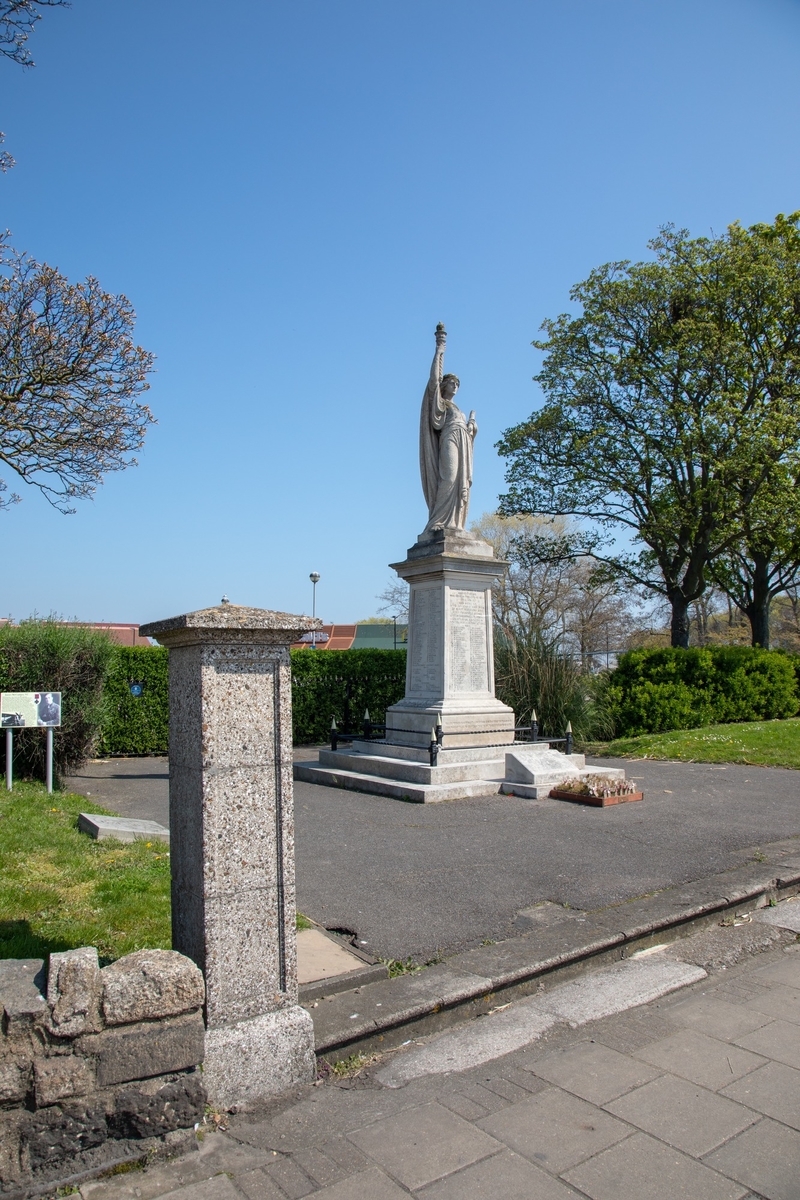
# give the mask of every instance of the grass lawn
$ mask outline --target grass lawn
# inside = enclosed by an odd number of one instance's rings
[[[584,747],[588,754],[605,756],[629,757],[772,766],[800,769],[800,719],[794,719],[714,725],[692,730],[642,735]]]
[[[79,812],[115,815],[79,795],[55,792],[50,796],[41,783],[15,782],[13,792],[0,791],[0,958],[41,958],[52,952],[90,945],[97,947],[103,964],[140,948],[171,948],[170,864],[168,847],[163,842],[97,842],[76,828]],[[297,913],[297,929],[314,928],[310,920]]]
[[[170,948],[170,871],[168,847],[160,842],[97,842],[77,829],[78,812],[107,812],[79,795],[55,792],[49,796],[41,783],[15,783],[13,792],[0,791],[0,957],[44,957],[50,952],[94,944],[106,962],[139,948]]]

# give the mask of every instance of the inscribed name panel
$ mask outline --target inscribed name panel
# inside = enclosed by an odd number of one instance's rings
[[[440,587],[414,587],[412,591],[410,646],[411,663],[410,674],[410,693],[420,695],[439,695],[442,689],[443,657],[443,593]]]
[[[449,692],[484,692],[489,690],[486,598],[485,591],[450,588],[449,593],[449,618],[450,666]]]

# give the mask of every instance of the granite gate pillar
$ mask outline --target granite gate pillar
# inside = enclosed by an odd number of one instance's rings
[[[290,643],[322,622],[288,614],[225,604],[142,626],[141,632],[169,648],[169,733],[173,948],[193,959],[204,972],[207,996],[204,1079],[211,1103],[223,1107],[264,1098],[314,1075],[314,1036],[310,1015],[298,1005],[295,918]]]

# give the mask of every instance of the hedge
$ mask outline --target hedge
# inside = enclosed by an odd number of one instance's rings
[[[799,705],[798,683],[793,663],[785,653],[752,647],[718,647],[636,650],[624,654],[610,676],[606,696],[616,736],[630,736],[645,733],[694,728],[710,724],[783,718],[796,715]]]
[[[59,777],[76,768],[97,749],[106,713],[105,682],[115,649],[105,632],[38,619],[0,627],[0,692],[62,691],[62,724],[54,733],[54,772]],[[46,739],[42,729],[23,729],[14,731],[14,773],[18,776],[45,777]],[[3,737],[3,767],[5,758]]]
[[[291,651],[293,712],[293,736],[295,744],[311,744],[323,742],[329,738],[332,717],[336,719],[338,728],[343,731],[352,731],[361,726],[365,710],[369,710],[372,720],[377,723],[384,722],[386,709],[403,698],[405,692],[406,650],[363,649],[314,651],[304,649]]]
[[[130,647],[116,646],[105,686],[106,717],[99,749],[102,754],[133,755],[166,754],[168,749],[168,649],[161,647]],[[131,684],[141,684],[141,694],[135,696],[131,691]]]
[[[374,721],[382,722],[386,707],[404,697],[406,651],[364,649],[341,651],[291,650],[293,707],[293,735],[295,744],[319,743],[328,740],[332,716],[341,730],[351,730],[359,725],[367,708]],[[104,754],[166,754],[168,749],[168,650],[160,647],[119,648],[116,652],[106,684],[107,716],[100,749]],[[143,684],[142,696],[133,697],[129,686],[135,682]]]

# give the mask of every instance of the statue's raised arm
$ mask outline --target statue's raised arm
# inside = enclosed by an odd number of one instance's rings
[[[436,347],[429,380],[422,401],[420,425],[420,467],[423,491],[429,512],[429,519],[424,533],[438,532],[445,529],[465,529],[472,476],[473,442],[477,431],[474,410],[468,420],[453,401],[460,384],[456,375],[442,374],[446,335],[445,327],[441,323],[435,328]]]

